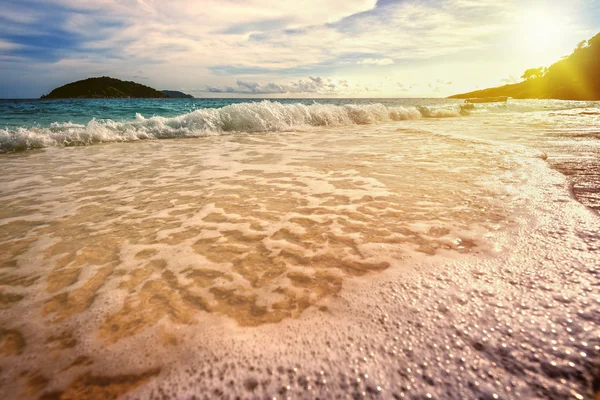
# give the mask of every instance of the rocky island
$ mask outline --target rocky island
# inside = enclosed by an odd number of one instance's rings
[[[130,81],[123,81],[118,79],[107,77],[95,77],[70,83],[53,90],[48,94],[41,97],[41,99],[87,98],[167,98],[171,97],[166,94],[147,86]]]
[[[195,97],[193,96],[180,91],[172,90],[162,90],[161,92],[166,95],[170,98],[185,98],[192,99]]]
[[[518,99],[548,99],[571,100],[600,100],[600,33],[588,40],[580,42],[572,54],[555,63],[547,68],[542,67],[529,69],[522,75],[523,82],[449,96],[457,99],[480,98],[506,96]]]

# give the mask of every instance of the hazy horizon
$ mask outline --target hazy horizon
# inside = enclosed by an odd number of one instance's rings
[[[0,34],[0,69],[0,98],[36,98],[64,84],[93,76],[108,76],[137,82],[161,90],[179,90],[200,98],[424,98],[439,97],[518,81],[524,69],[549,65],[571,52],[578,42],[588,39],[600,30],[600,4],[591,0],[579,0],[564,4],[550,1],[508,2],[453,0],[448,2],[408,0],[404,1],[370,0],[333,1],[325,4],[309,0],[293,8],[274,1],[175,2],[167,5],[154,1],[123,2],[7,0],[4,4]]]

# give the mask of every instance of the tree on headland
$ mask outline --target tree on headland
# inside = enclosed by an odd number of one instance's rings
[[[599,46],[600,44],[600,33],[599,33],[595,35],[595,36],[588,40],[588,47],[597,46]]]
[[[535,79],[543,77],[546,69],[543,67],[538,67],[540,68],[535,68],[527,69],[524,73],[521,78],[525,80]]]

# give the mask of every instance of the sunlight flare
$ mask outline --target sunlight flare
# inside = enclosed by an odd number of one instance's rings
[[[558,49],[561,38],[565,33],[565,19],[557,10],[541,9],[533,9],[527,11],[524,15],[522,31],[520,37],[523,43],[526,47],[528,51],[536,53],[541,53],[545,55],[555,53]]]

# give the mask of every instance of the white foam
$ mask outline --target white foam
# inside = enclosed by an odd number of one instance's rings
[[[544,162],[541,152],[505,138],[510,125],[481,134],[486,126],[476,117],[456,120],[447,132],[432,132],[440,121],[414,122],[420,128],[397,131],[398,124],[313,130],[299,135],[265,135],[258,137],[213,137],[197,141],[165,141],[128,146],[107,146],[48,151],[6,158],[1,182],[6,192],[7,209],[16,212],[36,204],[35,219],[56,228],[19,256],[19,274],[43,275],[33,286],[11,289],[29,296],[2,313],[3,324],[22,333],[27,343],[22,356],[0,359],[4,376],[0,391],[8,399],[21,390],[19,372],[39,369],[51,381],[42,394],[63,389],[80,376],[126,376],[160,366],[161,374],[127,394],[126,398],[189,398],[200,393],[215,397],[268,398],[342,398],[346,396],[392,398],[571,398],[594,396],[592,384],[598,365],[600,313],[597,292],[600,265],[598,217],[569,197],[567,180]],[[301,234],[298,209],[276,211],[276,220],[262,219],[251,210],[264,211],[267,200],[291,200],[300,197],[316,212],[304,217],[319,222],[334,220],[324,233],[338,234],[343,214],[360,213],[367,219],[353,222],[367,231],[390,223],[390,235],[377,235],[357,243],[365,258],[390,262],[389,269],[358,278],[346,277],[341,293],[324,298],[297,318],[251,328],[238,326],[224,314],[196,312],[197,323],[183,324],[165,318],[131,336],[110,344],[96,330],[133,294],[118,288],[131,271],[148,261],[135,257],[141,250],[154,249],[148,259],[164,259],[183,285],[189,282],[182,272],[192,264],[231,273],[230,264],[209,262],[188,247],[199,238],[222,237],[233,228],[242,234],[264,233],[268,238],[282,228]],[[45,258],[52,234],[79,249],[76,238],[58,225],[83,205],[113,204],[105,213],[81,215],[72,221],[74,228],[125,234],[139,223],[156,221],[144,230],[147,241],[121,243],[118,269],[98,290],[89,308],[58,324],[40,310],[53,295],[46,292],[45,278],[57,260]],[[442,250],[431,256],[415,251],[413,243],[381,243],[382,239],[408,238],[412,234],[457,248],[464,239],[478,242],[471,254]],[[78,344],[58,355],[49,351],[48,335],[71,330]],[[275,302],[274,286],[291,285],[283,278],[256,292],[258,306]],[[293,249],[293,242],[273,238],[263,240],[267,250]],[[78,354],[91,357],[93,365],[63,370]],[[351,110],[356,120],[376,121],[386,113],[363,113],[360,108]],[[214,283],[252,290],[249,284],[233,273],[231,281]],[[196,229],[196,233],[169,245],[164,239]],[[303,252],[309,258],[324,248],[335,251],[333,242]],[[138,117],[137,123],[149,129],[150,121],[174,120]],[[163,344],[163,331],[177,338],[177,345]],[[434,239],[426,237],[431,228],[448,228]],[[202,221],[213,212],[225,217],[225,221]],[[235,206],[247,197],[252,204],[243,211]],[[15,178],[28,174],[39,176],[38,182]],[[205,287],[193,292],[212,301]],[[513,129],[528,139],[537,132]],[[307,185],[290,190],[292,178]],[[338,254],[345,260],[352,260],[345,247]],[[309,266],[293,265],[293,271],[308,271]],[[82,274],[82,282],[93,275],[96,268]],[[388,207],[375,207],[387,195]],[[55,174],[69,178],[54,182]],[[252,221],[263,228],[254,231]],[[34,229],[26,235],[39,236]]]
[[[155,116],[148,119],[137,113],[135,121],[121,122],[93,119],[85,125],[70,123],[53,123],[48,127],[19,128],[11,130],[0,129],[0,153],[23,150],[56,146],[78,146],[109,142],[126,142],[139,140],[205,136],[210,135],[240,132],[254,133],[259,132],[274,132],[300,130],[312,127],[375,124],[393,121],[412,120],[423,118],[443,118],[460,116],[457,107],[390,107],[380,104],[355,105],[351,104],[341,106],[326,104],[284,104],[277,102],[263,101],[259,102],[235,104],[217,109],[202,109],[171,118]]]

